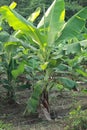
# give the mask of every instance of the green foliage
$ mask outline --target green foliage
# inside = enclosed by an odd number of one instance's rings
[[[19,75],[23,74],[24,70],[24,63],[22,62],[18,67],[16,70],[13,70],[11,71],[14,78],[16,79]]]
[[[65,0],[66,6],[66,20],[67,20],[80,10],[82,9],[82,7],[78,2],[77,0],[73,1],[69,1]]]
[[[67,123],[67,125],[65,129],[66,130],[86,130],[87,128],[87,110],[81,110],[81,106],[80,105],[77,109],[73,110],[69,113],[69,117],[66,119]]]
[[[0,130],[11,130],[12,129],[12,125],[10,124],[6,124],[2,121],[0,121]]]
[[[58,40],[67,40],[68,38],[68,40],[73,38],[77,38],[78,40],[78,35],[80,34],[82,30],[85,25],[86,21],[85,21],[87,17],[86,15],[87,7],[85,8],[84,8],[76,14],[69,19],[66,24],[64,28],[61,33],[62,33],[59,38]]]
[[[42,92],[43,91],[41,86],[42,84],[42,82],[40,81],[38,81],[35,86],[34,89],[32,96],[30,97],[27,103],[28,104],[25,110],[24,115],[26,112],[31,113],[35,113],[37,109],[38,108],[39,108],[40,101],[40,97]]]
[[[9,68],[8,75],[9,73],[12,81],[14,76],[15,80],[18,76],[24,72],[24,69],[27,73],[28,71],[30,72],[30,68],[32,68],[33,73],[29,73],[31,74],[34,80],[33,85],[33,92],[28,102],[27,111],[31,113],[35,112],[39,104],[40,103],[44,105],[43,102],[49,103],[48,102],[47,96],[49,88],[55,87],[55,84],[59,84],[70,89],[76,87],[76,83],[69,78],[68,79],[68,74],[72,74],[74,66],[73,63],[75,63],[76,57],[78,60],[78,55],[81,54],[82,48],[81,42],[84,38],[80,40],[80,36],[84,37],[82,35],[87,33],[86,32],[82,33],[84,28],[86,29],[85,25],[87,17],[87,7],[83,8],[82,10],[77,13],[66,22],[65,21],[65,4],[64,0],[54,0],[50,7],[49,7],[40,21],[36,27],[32,22],[33,22],[37,16],[37,10],[30,16],[34,15],[33,16],[33,21],[31,17],[27,20],[18,13],[13,9],[14,5],[14,3],[10,6],[4,6],[0,7],[0,12],[2,19],[2,20],[6,20],[8,23],[14,30],[7,42],[4,43],[5,45],[6,52],[9,56],[9,60],[8,64]],[[14,66],[11,61],[14,61],[12,60],[16,60],[17,65],[15,69]],[[70,61],[69,55],[74,56],[73,60]],[[35,75],[40,75],[40,78],[36,78]],[[54,74],[58,75],[56,79],[55,78]],[[48,105],[49,104],[46,104],[46,110]],[[32,66],[35,64],[37,66]],[[11,50],[11,52],[9,51],[7,50]],[[21,54],[21,56],[18,55]],[[77,69],[76,67],[75,70]]]
[[[18,0],[20,1],[15,0],[16,3],[17,1],[17,6],[16,11],[22,15],[23,16],[27,18],[31,15],[31,13],[35,11],[35,9],[39,6],[41,8],[42,8],[41,14],[39,18],[38,17],[37,22],[35,22],[35,24],[38,23],[44,12],[44,10],[48,10],[47,9],[53,1],[54,0],[47,1],[49,0],[25,0],[27,1],[23,0]],[[65,0],[66,6],[66,19],[68,19],[82,8],[83,5],[85,5],[86,7],[87,3],[85,0],[84,1],[78,0],[80,1],[76,0],[72,0],[74,1],[69,0]],[[1,6],[4,5],[8,5],[12,2],[14,1],[12,0],[7,0],[9,1],[3,0],[1,0],[0,4]]]
[[[68,79],[64,77],[60,77],[59,79],[60,83],[61,81],[63,85],[67,88],[71,90],[72,89],[76,86],[76,82],[72,80]]]
[[[1,31],[0,34],[0,41],[2,42],[6,42],[9,38],[10,37],[9,33],[8,33],[5,31]]]

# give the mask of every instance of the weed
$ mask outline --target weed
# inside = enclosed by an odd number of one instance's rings
[[[2,121],[0,121],[0,130],[12,130],[12,125],[10,124],[6,124]]]
[[[73,110],[69,113],[69,116],[67,120],[67,124],[66,122],[67,126],[65,128],[65,130],[86,130],[87,128],[87,110],[81,110],[81,106],[78,106],[78,108]]]

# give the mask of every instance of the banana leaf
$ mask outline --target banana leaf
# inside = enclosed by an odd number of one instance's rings
[[[1,6],[0,9],[0,14],[2,14],[3,19],[7,20],[7,21],[12,28],[13,26],[13,29],[17,31],[20,30],[26,34],[26,36],[32,38],[32,40],[36,43],[41,46],[43,46],[44,43],[46,43],[46,37],[40,33],[38,29],[30,22],[28,21],[14,10],[10,9],[10,7],[6,6]]]
[[[44,28],[44,31],[46,27],[48,29],[47,34],[48,38],[47,36],[47,43],[49,44],[53,44],[55,40],[55,39],[60,32],[63,27],[64,23],[65,13],[65,7],[64,0],[54,0],[54,1],[50,7],[48,9],[42,18],[37,27],[40,28]]]
[[[80,34],[82,30],[85,25],[87,17],[87,7],[84,8],[69,19],[68,22],[67,21],[64,28],[61,32],[61,34],[58,38],[57,41],[69,40],[75,38],[77,38],[79,34]]]

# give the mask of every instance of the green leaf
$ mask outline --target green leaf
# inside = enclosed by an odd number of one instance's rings
[[[87,46],[87,40],[83,40],[79,42],[81,43],[80,44],[81,46],[86,48]]]
[[[25,113],[28,112],[28,113],[32,113],[36,112],[37,108],[39,104],[40,94],[41,96],[42,90],[41,83],[43,83],[39,81],[38,83],[37,81],[35,88],[34,86],[34,90],[31,97],[29,99],[27,103],[27,107]]]
[[[63,50],[67,51],[66,52],[66,54],[73,54],[81,52],[81,47],[80,43],[74,43],[66,45],[65,45]]]
[[[76,85],[76,82],[68,78],[62,77],[60,77],[59,80],[61,83],[61,84],[65,85],[63,86],[71,90],[72,89],[75,87],[76,87],[77,83]]]
[[[82,91],[83,93],[87,93],[87,89],[83,89]]]
[[[62,63],[58,65],[55,69],[55,70],[59,71],[57,70],[62,71],[71,70],[71,69],[68,65],[64,64],[63,65]]]
[[[20,64],[17,69],[13,70],[11,71],[13,72],[11,72],[13,76],[15,79],[21,74],[24,72],[24,67],[25,63],[23,62],[21,63]]]
[[[64,0],[54,0],[54,1],[50,7],[48,9],[42,18],[37,27],[39,28],[43,27],[45,31],[45,28],[49,29],[48,30],[47,34],[48,36],[48,41],[47,39],[48,44],[50,44],[54,43],[54,41],[58,34],[61,30],[64,24],[65,10]]]
[[[87,77],[87,72],[84,72],[84,71],[80,69],[76,69],[76,71],[80,74],[85,77]]]
[[[65,14],[65,8],[64,1],[62,0],[55,0],[53,3],[54,5],[51,11],[49,20],[48,33],[48,44],[53,44],[55,40],[58,36],[60,34],[62,27],[63,29]]]
[[[28,21],[33,22],[34,22],[37,17],[39,16],[41,9],[39,6],[35,11],[36,12],[34,12],[29,16]]]
[[[4,6],[0,7],[0,14],[2,14],[2,16],[5,20],[6,19],[10,26],[14,28],[14,30],[20,31],[18,30],[21,30],[24,34],[25,32],[26,37],[28,37],[29,39],[29,37],[36,43],[40,46],[43,46],[44,43],[46,43],[46,36],[42,35],[38,29],[31,23],[24,18],[15,11],[11,9],[7,6]],[[17,33],[18,35],[18,32]]]
[[[5,31],[1,31],[0,34],[0,41],[3,42],[7,42],[10,36],[9,33],[8,33]]]
[[[8,41],[10,42],[5,42],[4,47],[8,53],[16,51],[19,44],[18,42],[13,42],[15,41],[12,42]],[[10,51],[9,52],[9,50],[10,50]]]
[[[25,110],[29,113],[35,113],[37,109],[38,104],[39,106],[39,101],[31,97],[32,98],[29,98],[27,105],[27,109]]]
[[[52,90],[61,91],[64,89],[64,86],[60,84],[55,84],[53,88],[52,86]]]
[[[17,5],[17,3],[13,1],[10,5],[10,7],[9,5],[10,9],[14,9]]]
[[[42,91],[42,89],[40,85],[36,84],[34,88],[34,93],[33,91],[32,98],[33,98],[37,100],[39,99]]]
[[[77,38],[77,37],[81,32],[83,28],[85,25],[87,17],[87,7],[84,8],[76,14],[69,19],[67,23],[66,21],[66,23],[63,30],[62,30],[61,34],[58,39],[58,41],[64,40],[68,40],[73,38]]]
[[[40,65],[41,69],[44,70],[47,68],[48,62],[44,62],[46,63]]]
[[[21,91],[20,90],[30,89],[32,87],[28,84],[21,84],[23,85],[19,85],[17,88],[17,90]]]

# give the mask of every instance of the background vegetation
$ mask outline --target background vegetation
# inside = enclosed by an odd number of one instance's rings
[[[48,8],[53,1],[54,0],[14,0],[18,4],[16,9],[18,13],[19,13],[23,16],[27,18],[28,16],[29,18],[29,15],[33,12],[34,12],[35,9],[40,6],[42,10],[42,14],[43,13],[43,9],[45,6],[45,10]],[[66,8],[67,18],[71,17],[71,15],[72,15],[78,11],[84,6],[87,6],[87,0],[65,0],[66,4]],[[0,0],[0,6],[3,5],[9,5],[13,0],[7,0],[9,1],[5,0]]]

